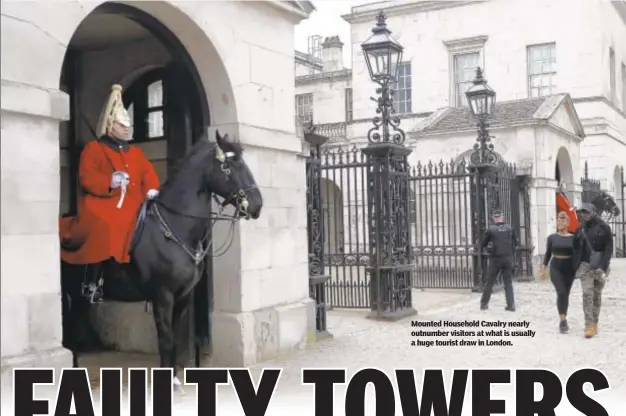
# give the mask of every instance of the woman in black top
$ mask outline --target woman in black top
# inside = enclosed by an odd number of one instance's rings
[[[569,301],[569,295],[575,276],[574,255],[578,248],[579,243],[574,235],[568,232],[569,220],[567,213],[560,211],[557,217],[557,232],[550,235],[547,240],[546,250],[541,270],[542,278],[545,278],[547,273],[546,267],[550,264],[550,278],[555,288],[557,295],[557,309],[560,316],[560,323],[559,328],[561,333],[567,333],[569,327],[566,319]]]

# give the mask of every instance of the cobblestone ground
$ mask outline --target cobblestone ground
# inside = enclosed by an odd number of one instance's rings
[[[453,368],[547,368],[558,373],[564,383],[577,368],[590,367],[602,370],[612,384],[609,391],[594,393],[590,388],[585,390],[606,408],[611,416],[621,414],[626,403],[626,296],[626,259],[618,259],[613,262],[612,272],[605,287],[599,335],[592,339],[584,339],[583,331],[582,299],[579,280],[574,283],[570,301],[570,334],[559,334],[554,290],[550,282],[517,283],[515,287],[517,311],[513,313],[504,311],[504,295],[501,291],[494,294],[489,311],[479,311],[479,294],[447,292],[436,294],[429,292],[417,293],[415,305],[420,312],[418,316],[393,323],[367,320],[361,312],[342,311],[329,313],[329,329],[336,336],[331,340],[320,342],[306,350],[283,359],[262,363],[251,368],[256,381],[263,367],[282,368],[283,372],[277,389],[278,393],[271,402],[267,415],[293,414],[294,406],[298,406],[300,415],[313,415],[313,386],[301,386],[301,369],[315,367],[338,367],[348,369],[348,377],[361,368],[376,367],[392,376],[395,368],[415,368],[418,379],[418,392],[422,390],[419,380],[423,368],[443,368],[445,382],[449,384]],[[530,321],[530,329],[536,332],[534,338],[508,338],[515,345],[507,347],[498,346],[470,347],[411,347],[411,318],[423,321],[438,320],[458,321],[471,320]],[[230,386],[219,387],[218,414],[244,415]],[[512,385],[492,386],[492,399],[507,399],[506,415],[515,415]],[[176,402],[187,407],[195,406],[195,388],[186,386],[186,395],[177,397]],[[343,416],[345,387],[339,386],[335,389],[336,415]],[[556,415],[581,415],[570,406],[564,395]],[[368,398],[365,415],[374,415],[373,390],[370,386],[367,390]],[[471,404],[471,393],[467,391],[465,403]],[[542,397],[541,389],[537,387],[535,395]],[[471,415],[471,408],[467,406],[467,411],[462,415]],[[398,403],[396,415],[402,414]]]
[[[293,403],[305,403],[304,393],[311,397],[313,387],[300,385],[300,371],[306,367],[346,367],[349,374],[365,367],[376,367],[392,375],[395,368],[414,368],[420,375],[423,368],[444,368],[444,378],[449,382],[453,368],[547,368],[558,373],[564,383],[572,372],[580,368],[590,367],[602,370],[611,384],[611,391],[594,393],[585,389],[613,415],[621,414],[626,403],[626,286],[626,259],[615,259],[605,288],[598,336],[589,340],[583,337],[582,295],[579,280],[575,281],[571,295],[569,316],[570,334],[560,334],[558,330],[558,316],[555,303],[556,295],[550,282],[519,283],[515,286],[517,311],[513,313],[504,310],[504,292],[494,293],[489,311],[479,311],[479,294],[471,294],[455,305],[419,314],[417,320],[527,320],[536,335],[532,338],[509,338],[515,345],[508,347],[410,347],[410,319],[394,323],[366,320],[359,314],[331,313],[329,319],[330,330],[335,332],[335,340],[321,343],[302,353],[254,367],[253,371],[257,377],[262,366],[284,368],[279,385],[280,397],[292,397]],[[492,387],[493,399],[513,398],[514,389],[510,386]],[[557,411],[558,415],[581,414],[573,409],[564,397]],[[339,386],[336,390],[336,403],[342,407],[343,389]],[[507,403],[507,414],[515,414],[512,401]],[[537,388],[536,397],[541,397],[541,390]],[[466,402],[470,399],[468,391]]]

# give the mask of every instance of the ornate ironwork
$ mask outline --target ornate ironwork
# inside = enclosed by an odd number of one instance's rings
[[[371,97],[371,100],[377,103],[376,113],[381,115],[374,117],[373,122],[374,126],[368,130],[367,136],[369,143],[388,143],[403,144],[405,140],[405,132],[399,127],[400,123],[400,117],[394,116],[395,112],[393,105],[393,96],[395,91],[392,89],[388,81],[381,81],[380,86],[375,92],[380,96],[377,98]]]
[[[590,203],[600,194],[601,190],[601,184],[600,180],[593,179],[589,175],[589,170],[588,163],[589,162],[585,161],[584,168],[584,175],[582,179],[581,178],[582,194],[581,198],[583,203]]]
[[[614,234],[614,249],[616,258],[622,258],[626,257],[626,196],[625,198],[626,190],[626,180],[623,165],[619,171],[619,176],[615,185],[615,190],[616,202],[620,212],[619,215],[612,217],[609,224]]]
[[[476,168],[489,167],[497,164],[499,159],[497,154],[494,151],[494,146],[490,140],[495,137],[490,135],[488,119],[490,116],[490,111],[485,111],[487,112],[477,115],[477,125],[478,135],[475,143],[473,147],[474,151],[470,155],[470,166]],[[476,69],[476,77],[473,82],[474,85],[486,85],[486,81],[483,77],[483,73],[480,67]]]
[[[389,143],[371,144],[363,150],[367,157],[368,168],[367,173],[367,198],[370,215],[368,219],[369,231],[369,249],[372,265],[368,269],[372,280],[370,299],[373,317],[381,319],[395,319],[416,313],[412,306],[411,275],[413,270],[409,221],[409,175],[408,156],[412,150],[402,145]]]
[[[326,291],[325,286],[330,277],[325,275],[324,260],[324,231],[322,222],[321,197],[321,166],[320,153],[321,145],[327,139],[314,135],[309,124],[305,129],[305,140],[311,145],[310,154],[306,162],[306,170],[307,190],[306,194],[307,206],[307,220],[309,264],[309,278],[310,296],[315,300],[316,308],[316,338],[322,338],[330,336],[327,330],[326,312],[327,308]]]

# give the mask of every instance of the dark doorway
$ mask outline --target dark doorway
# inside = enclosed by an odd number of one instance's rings
[[[190,57],[181,43],[164,25],[148,14],[130,6],[116,3],[105,3],[97,8],[83,20],[73,35],[64,60],[60,86],[70,97],[70,120],[60,124],[61,165],[61,215],[75,215],[81,190],[77,178],[80,154],[85,144],[94,139],[95,129],[102,106],[107,98],[113,84],[121,84],[124,88],[124,103],[133,118],[133,143],[141,148],[155,166],[162,182],[166,180],[167,176],[193,143],[210,124],[208,105],[204,87]],[[190,327],[197,363],[204,347],[210,349],[212,294],[213,284],[211,258],[206,258],[204,266],[203,278],[195,291],[193,322]]]

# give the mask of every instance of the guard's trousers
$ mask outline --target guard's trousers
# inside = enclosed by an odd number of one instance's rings
[[[504,286],[507,307],[515,307],[513,286],[512,283],[513,260],[512,256],[497,256],[490,258],[487,277],[482,295],[481,302],[481,306],[488,306],[490,300],[494,285],[500,272],[502,273],[502,278]]]

